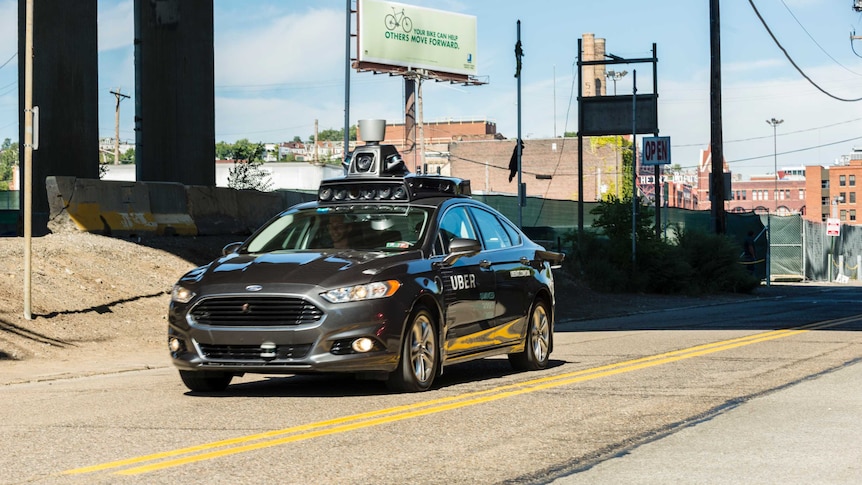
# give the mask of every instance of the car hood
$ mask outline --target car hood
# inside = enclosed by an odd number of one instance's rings
[[[196,281],[205,286],[222,287],[218,290],[224,290],[228,287],[251,285],[282,284],[309,284],[324,287],[335,287],[345,284],[355,284],[372,281],[377,274],[399,263],[416,257],[415,252],[407,253],[366,252],[346,250],[335,252],[296,252],[280,251],[261,254],[231,254],[215,260],[207,266],[191,271],[182,278],[183,282]]]

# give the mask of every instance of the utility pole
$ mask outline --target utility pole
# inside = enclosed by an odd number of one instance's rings
[[[116,99],[115,118],[115,129],[114,152],[114,165],[120,165],[119,154],[119,130],[120,108],[120,104],[123,99],[129,99],[130,96],[121,93],[121,88],[117,88],[117,91],[110,91],[110,93],[115,95]]]
[[[726,224],[725,203],[724,199],[725,191],[723,163],[724,162],[723,149],[721,90],[720,32],[719,0],[710,0],[710,50],[711,54],[710,65],[711,74],[710,93],[711,133],[710,151],[711,157],[711,180],[709,186],[709,190],[711,202],[711,216],[714,232],[720,234],[726,234]]]

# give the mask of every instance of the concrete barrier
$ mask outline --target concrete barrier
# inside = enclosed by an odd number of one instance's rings
[[[283,200],[279,194],[272,192],[262,192],[251,190],[238,190],[220,187],[204,186],[187,186],[186,190],[188,201],[188,208],[190,216],[194,220],[200,235],[231,234],[249,234],[285,208]]]
[[[53,232],[81,231],[112,235],[126,235],[146,233],[162,235],[199,235],[248,234],[286,208],[285,194],[204,186],[186,186],[178,183],[105,181],[64,176],[50,176],[46,180],[50,211],[49,229]]]
[[[156,233],[158,226],[150,211],[149,193],[145,185],[134,182],[125,182],[105,181],[64,176],[50,176],[45,179],[50,212],[48,227],[53,232],[63,232],[73,228],[82,231],[98,233],[108,235],[117,233],[123,235],[141,232]]]

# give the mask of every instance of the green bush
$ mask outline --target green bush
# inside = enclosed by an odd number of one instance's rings
[[[632,262],[632,235],[631,202],[610,197],[591,212],[597,216],[593,225],[594,231],[579,235],[571,232],[563,238],[574,247],[574,255],[566,260],[566,267],[573,275],[582,277],[593,290],[605,292],[633,292],[695,295],[728,292],[750,292],[761,283],[740,264],[738,244],[724,236],[673,227],[675,244],[663,240],[656,235],[652,226],[652,218],[644,206],[639,206],[636,230],[636,262]]]

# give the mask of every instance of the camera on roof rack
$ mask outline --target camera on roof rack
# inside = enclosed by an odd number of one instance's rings
[[[351,156],[347,171],[347,177],[378,177],[385,176],[402,177],[409,173],[405,163],[395,147],[391,145],[381,145],[380,143],[385,137],[385,120],[378,119],[376,120],[359,120],[359,132],[366,144],[355,149]]]

